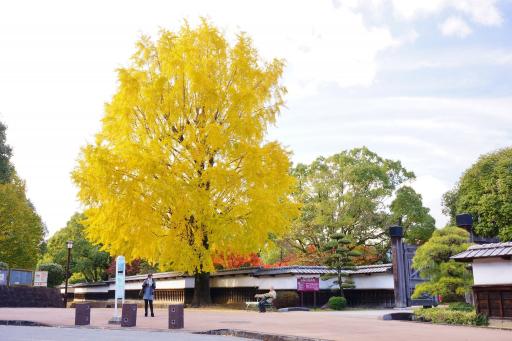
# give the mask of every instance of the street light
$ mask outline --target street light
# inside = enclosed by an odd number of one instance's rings
[[[73,246],[73,242],[72,240],[68,240],[67,243],[67,247],[68,253],[66,269],[65,284],[65,291],[64,304],[64,308],[67,308],[67,297],[68,285],[69,271],[71,252],[71,250]]]

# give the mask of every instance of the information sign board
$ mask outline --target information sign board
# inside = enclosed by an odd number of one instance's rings
[[[34,276],[34,286],[41,287],[45,287],[47,286],[48,276],[48,272],[46,271],[35,271]]]
[[[319,278],[317,277],[299,277],[301,278],[297,278],[297,291],[302,292],[310,292],[319,291],[320,289],[319,282]]]

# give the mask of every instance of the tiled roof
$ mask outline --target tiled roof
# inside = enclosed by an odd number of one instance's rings
[[[258,276],[267,276],[271,275],[292,274],[298,274],[302,275],[311,274],[322,274],[335,273],[335,271],[328,268],[324,266],[284,266],[286,267],[266,268],[261,268],[258,272],[253,275]]]
[[[376,265],[369,265],[359,266],[355,268],[355,270],[350,271],[350,274],[363,274],[378,273],[382,273],[391,272],[392,270],[392,264],[378,264]]]
[[[234,275],[243,274],[251,274],[256,276],[291,275],[320,275],[324,274],[335,273],[335,271],[324,266],[305,266],[297,265],[295,266],[289,266],[270,268],[257,267],[223,270],[217,272],[211,275],[213,276]],[[391,271],[391,264],[379,264],[377,265],[370,265],[358,266],[351,270],[345,270],[344,272],[349,275],[354,274],[382,273]]]
[[[512,256],[512,242],[505,242],[501,243],[494,243],[479,245],[474,245],[470,247],[465,251],[451,257],[453,259],[461,261],[465,261],[470,260],[476,258],[484,258],[497,257]]]
[[[210,275],[214,277],[217,276],[225,276],[240,275],[253,274],[257,272],[262,268],[260,267],[244,267],[246,268],[227,269],[223,270],[219,270],[214,273]]]

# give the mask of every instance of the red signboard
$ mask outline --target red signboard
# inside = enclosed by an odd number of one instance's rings
[[[300,277],[302,278],[297,278],[297,291],[302,292],[309,292],[318,291],[320,290],[319,283],[319,278],[314,278],[310,277],[308,278]]]

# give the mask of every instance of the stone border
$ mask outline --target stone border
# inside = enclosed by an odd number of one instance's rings
[[[267,341],[329,341],[331,340],[305,337],[298,336],[282,335],[274,334],[262,333],[247,331],[232,329],[218,329],[216,330],[211,330],[204,332],[195,332],[194,334],[218,335],[223,336],[231,336],[251,339]]]
[[[50,325],[46,324],[32,321],[22,320],[0,320],[0,325],[17,326],[25,326],[44,327],[53,327]]]

